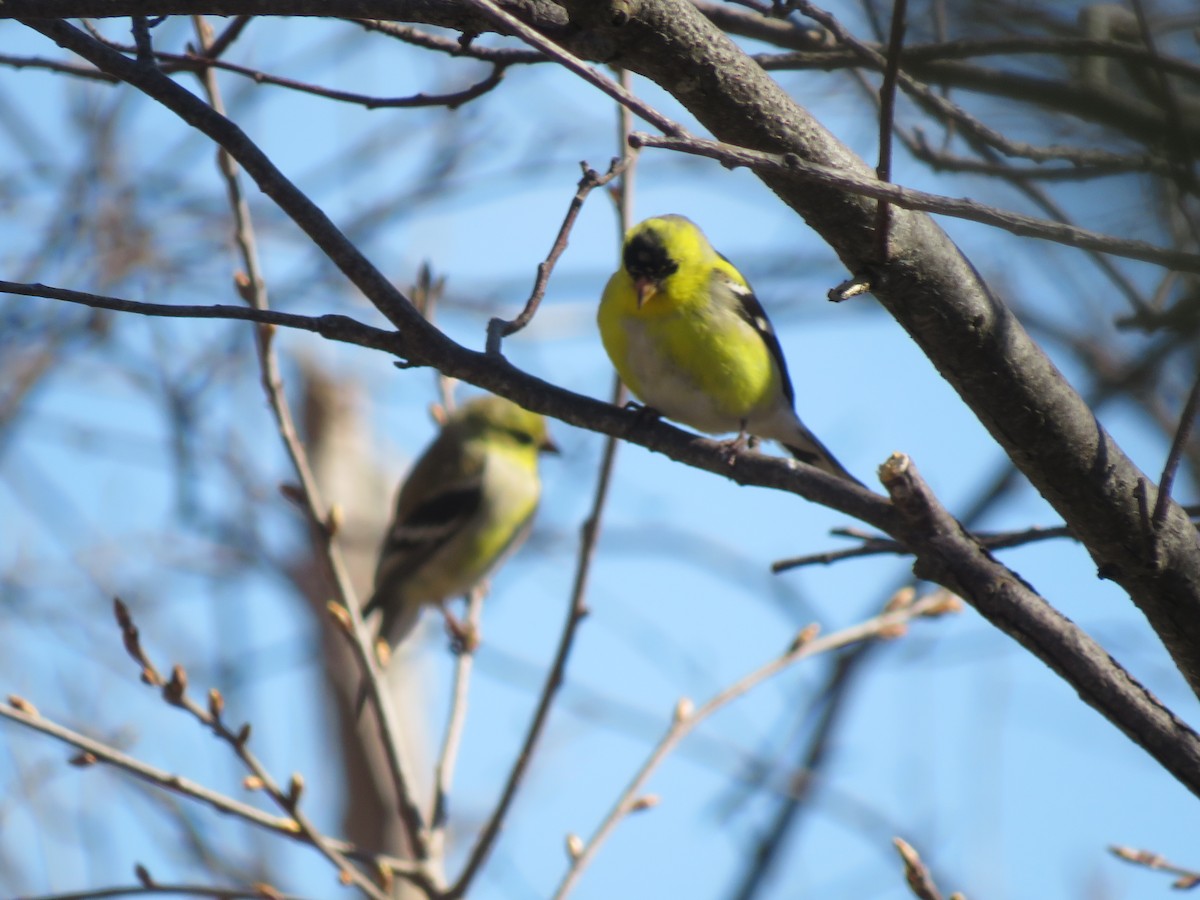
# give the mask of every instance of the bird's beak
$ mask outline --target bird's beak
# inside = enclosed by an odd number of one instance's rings
[[[659,288],[658,282],[649,278],[635,278],[634,284],[637,300],[637,308],[640,310],[657,292]]]
[[[560,448],[550,435],[547,433],[538,447],[540,452],[553,454],[557,455],[561,453]]]

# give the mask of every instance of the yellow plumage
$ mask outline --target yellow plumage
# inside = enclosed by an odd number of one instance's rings
[[[449,416],[438,436],[413,467],[398,494],[394,517],[380,552],[373,595],[364,608],[364,615],[383,613],[377,633],[393,647],[413,629],[422,607],[464,595],[489,575],[527,536],[540,495],[538,453],[558,451],[548,434],[545,419],[502,398],[491,396],[472,399]]]
[[[709,434],[736,432],[779,441],[797,458],[837,476],[855,480],[794,414],[793,393],[782,352],[765,312],[742,274],[712,247],[700,229],[683,216],[669,215],[646,220],[630,229],[624,241],[621,266],[608,281],[599,306],[598,324],[604,346],[623,381],[649,407],[667,417]]]

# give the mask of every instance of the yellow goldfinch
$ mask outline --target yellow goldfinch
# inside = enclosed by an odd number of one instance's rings
[[[598,310],[598,324],[603,344],[622,380],[651,410],[708,434],[738,432],[737,447],[747,434],[778,441],[798,460],[858,483],[798,418],[794,410],[794,393],[778,340],[764,310],[743,275],[712,246],[697,225],[680,215],[669,215],[647,219],[629,230],[625,238],[621,265],[607,283]]]
[[[364,616],[381,610],[379,637],[394,648],[415,626],[422,608],[464,595],[483,580],[527,538],[540,495],[538,452],[558,452],[542,417],[496,395],[471,399],[448,417],[440,433],[415,464],[399,492],[392,521],[380,551],[373,594],[363,609]]]

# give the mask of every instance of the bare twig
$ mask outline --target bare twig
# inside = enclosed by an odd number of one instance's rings
[[[914,848],[904,840],[897,837],[892,840],[904,864],[906,882],[918,900],[942,900],[941,894],[933,880],[928,869]]]
[[[174,64],[173,70],[190,70],[201,72],[216,68],[249,78],[258,83],[271,85],[332,100],[359,105],[369,110],[387,108],[418,108],[438,106],[454,109],[489,92],[502,82],[506,67],[505,63],[494,63],[490,74],[464,89],[446,94],[418,94],[400,97],[384,97],[334,89],[272,74],[249,67],[213,58],[207,54],[185,55],[158,53],[157,58]]]
[[[151,50],[149,57],[167,74],[185,71],[201,74],[214,67],[252,80],[257,83],[271,85],[332,100],[358,105],[367,109],[443,107],[454,109],[489,92],[500,84],[511,61],[497,54],[492,60],[492,72],[481,80],[461,90],[444,94],[417,94],[401,97],[384,97],[334,89],[277,75],[259,69],[219,59],[220,54],[242,29],[238,22],[248,23],[250,16],[242,16],[218,38],[209,37],[209,41],[202,42],[200,52],[181,54]],[[65,73],[94,79],[101,73],[35,58],[0,57],[0,63],[17,68],[26,67],[48,68]],[[121,52],[130,52],[133,48],[97,36],[105,45]],[[98,80],[112,81],[109,76],[101,76]]]
[[[425,261],[418,271],[417,278],[410,291],[412,301],[425,320],[433,324],[437,307],[445,292],[446,278],[440,276],[435,279],[430,265]],[[442,410],[448,413],[454,409],[454,389],[458,381],[435,368],[434,372],[437,391]]]
[[[434,34],[411,26],[389,21],[366,19],[349,19],[367,30],[377,32],[416,46],[445,53],[457,57],[464,57],[506,65],[544,63],[550,61],[543,53],[523,49],[490,47],[462,41],[446,36]]]
[[[898,84],[907,92],[945,119],[953,122],[964,131],[995,147],[1007,155],[1037,160],[1070,159],[1103,162],[1112,156],[1105,151],[1086,151],[1071,147],[1040,147],[1013,141],[985,125],[958,106],[901,70],[898,76]],[[849,48],[872,68],[883,71],[887,63],[883,55],[876,49],[858,39],[831,14],[807,0],[791,0],[792,7],[821,24],[841,43]]]
[[[353,883],[374,900],[388,900],[387,896],[353,864],[336,844],[322,834],[298,807],[304,784],[298,773],[293,775],[288,789],[284,791],[249,748],[251,727],[248,722],[233,730],[224,719],[224,698],[215,688],[209,691],[206,705],[197,704],[188,694],[188,677],[182,666],[175,664],[169,678],[164,678],[142,647],[138,630],[127,608],[120,600],[115,600],[114,610],[126,651],[141,668],[141,677],[144,683],[160,689],[165,702],[189,713],[199,722],[228,744],[251,773],[253,787],[264,790],[271,799],[291,817],[290,828],[301,834],[335,865],[341,875]],[[422,872],[415,876],[424,883],[429,883]]]
[[[1175,889],[1187,890],[1200,886],[1200,871],[1181,867],[1170,862],[1163,856],[1152,851],[1140,850],[1123,846],[1114,845],[1109,847],[1110,853],[1123,860],[1150,869],[1164,871],[1177,876],[1177,880],[1170,885]]]
[[[267,326],[259,327],[257,346],[262,384],[277,424],[277,429],[300,483],[300,497],[333,579],[339,603],[347,612],[359,661],[370,689],[378,697],[380,675],[347,566],[335,539],[328,508],[324,503],[285,393],[277,356],[273,347],[274,328]],[[259,259],[252,217],[240,183],[238,164],[225,148],[218,149],[218,159],[235,222],[235,238],[245,271],[235,278],[242,298],[255,310],[269,309],[266,285]],[[424,818],[412,794],[413,780],[403,755],[398,726],[388,704],[376,702],[375,707],[396,794],[397,807],[415,857],[423,861],[427,856]],[[212,68],[205,68],[201,78],[211,106],[220,115],[225,116],[223,100]],[[203,49],[211,45],[212,31],[200,16],[194,19],[198,42]]]
[[[770,877],[772,868],[781,857],[785,857],[803,813],[811,808],[810,799],[818,783],[827,791],[830,781],[821,777],[832,745],[836,743],[835,730],[849,711],[852,687],[876,644],[866,641],[838,654],[831,662],[823,684],[803,708],[795,711],[796,719],[811,723],[800,761],[787,776],[787,789],[777,796],[777,808],[770,820],[758,829],[752,844],[744,853],[747,864],[741,883],[728,895],[733,900],[755,900]],[[885,603],[882,612],[890,612],[910,604],[915,597],[915,590],[901,588]],[[801,693],[810,694],[809,688],[800,688]]]
[[[479,633],[481,614],[485,592],[480,586],[470,591],[465,621],[466,633],[470,637],[458,650],[451,704],[442,745],[435,768],[433,809],[430,833],[431,856],[444,859],[444,845],[447,822],[447,811],[457,758],[467,714],[469,688]]]
[[[119,79],[111,75],[88,66],[75,65],[57,60],[34,56],[17,56],[6,54],[0,54],[0,65],[10,68],[19,70],[25,68],[38,69],[111,84],[118,83]]]
[[[1132,0],[1132,5],[1138,24],[1141,40],[1152,57],[1151,63],[1169,126],[1171,149],[1178,165],[1177,178],[1181,184],[1187,184],[1195,191],[1194,155],[1188,129],[1184,127],[1184,117],[1179,98],[1163,66],[1163,58],[1159,52],[1143,3],[1139,0]],[[1192,213],[1191,204],[1185,201],[1182,195],[1176,195],[1176,206],[1180,215],[1187,224],[1193,241],[1199,237],[1197,223]]]
[[[1144,155],[1132,155],[1104,164],[1080,164],[1069,162],[1058,165],[1043,164],[1019,166],[1000,159],[1000,154],[991,147],[994,158],[981,160],[952,154],[944,150],[932,148],[923,132],[914,129],[913,141],[905,142],[916,158],[929,164],[934,171],[941,170],[1001,177],[1007,180],[1018,179],[1045,182],[1071,182],[1091,180],[1136,172],[1149,172],[1162,175],[1169,171],[1165,164],[1148,160]]]
[[[466,4],[474,8],[501,26],[503,30],[518,37],[544,54],[573,72],[665,133],[673,135],[683,135],[687,133],[682,127],[639,99],[628,90],[601,73],[495,4],[492,0],[465,0]]]
[[[479,835],[460,876],[446,893],[447,900],[465,896],[475,876],[490,852],[530,762],[547,720],[552,703],[563,682],[567,663],[579,623],[587,615],[586,594],[590,571],[600,530],[601,517],[607,499],[618,441],[610,436],[606,442],[592,507],[581,529],[581,546],[566,617],[556,653],[545,681],[524,741],[507,779],[499,801]],[[620,402],[624,388],[617,382],[614,388],[614,403]]]
[[[627,154],[622,157],[613,159],[606,173],[601,175],[591,168],[584,161],[580,163],[583,173],[552,247],[544,261],[539,263],[533,289],[521,313],[514,320],[505,320],[497,317],[490,320],[487,329],[486,353],[499,355],[501,340],[526,327],[536,313],[544,296],[550,276],[559,258],[566,249],[571,231],[586,198],[596,188],[606,185],[621,174],[629,165],[633,158]]]
[[[279,817],[205,787],[187,778],[153,766],[103,743],[49,720],[18,698],[10,697],[9,704],[0,703],[0,718],[4,718],[81,750],[71,761],[78,767],[103,763],[125,772],[145,782],[208,806],[224,815],[230,815],[280,836],[303,843],[310,843],[308,836],[297,830],[293,816]],[[396,857],[364,853],[347,842],[326,838],[328,845],[349,857],[383,864],[399,873],[414,871],[414,864]]]
[[[776,155],[692,137],[657,136],[639,132],[631,135],[631,141],[640,146],[665,148],[710,158],[731,166],[746,166],[755,170],[783,174],[882,200],[907,209],[926,211],[996,226],[1019,236],[1034,237],[1067,245],[1160,264],[1182,271],[1200,272],[1200,255],[1157,246],[1141,241],[1116,238],[1093,231],[1014,213],[1001,211],[994,207],[968,200],[956,199],[853,176],[841,171],[805,161],[793,154]]]
[[[538,703],[523,744],[495,809],[478,837],[460,876],[448,893],[447,899],[465,896],[475,875],[486,860],[495,841],[545,725],[552,702],[563,683],[567,663],[578,626],[587,613],[586,595],[592,562],[596,551],[619,443],[615,436],[606,438],[591,509],[582,526],[575,575],[565,621],[556,654],[542,688]],[[617,197],[618,219],[618,245],[622,239],[632,211],[633,174],[636,170],[636,155],[632,150],[625,158],[625,164],[621,170]],[[627,147],[631,121],[629,108],[621,104],[618,108],[618,146]],[[614,405],[623,404],[627,393],[619,378],[614,378],[612,400]],[[629,84],[628,72],[621,71],[622,89]]]
[[[880,181],[891,182],[892,147],[896,85],[902,55],[904,33],[906,28],[907,0],[893,0],[891,28],[883,81],[880,89],[879,160],[876,171]],[[877,262],[884,263],[890,258],[889,241],[891,220],[889,203],[884,199],[877,202],[875,224],[876,256]]]
[[[807,627],[783,654],[749,673],[696,708],[686,698],[679,702],[667,731],[629,783],[591,838],[579,850],[553,896],[558,900],[567,895],[603,843],[623,818],[636,809],[647,780],[678,744],[701,723],[722,708],[800,660],[894,632],[915,617],[941,614],[947,611],[952,596],[939,589],[901,610],[881,614],[864,622],[822,638],[816,637],[816,626]]]
[[[224,888],[207,885],[194,885],[156,882],[150,879],[149,883],[143,881],[136,885],[89,889],[84,891],[24,896],[21,900],[104,900],[110,898],[152,896],[179,896],[209,898],[213,900],[263,900],[267,898],[274,900],[299,900],[303,895],[285,894],[268,885],[258,884],[249,888]],[[139,866],[138,875],[149,877],[144,868]]]
[[[1101,57],[1161,66],[1162,70],[1200,84],[1200,65],[1179,57],[1157,57],[1143,46],[1124,41],[1015,35],[990,38],[968,38],[907,45],[904,55],[909,64],[968,59],[991,56],[1044,55],[1058,58],[1085,57]],[[858,66],[863,58],[848,46],[834,44],[827,36],[823,42],[802,37],[793,53],[759,54],[754,57],[769,69],[788,66],[834,70]],[[751,36],[780,47],[789,46],[788,35],[811,35],[812,29],[772,19]],[[886,49],[881,45],[862,41],[863,46],[882,56]],[[729,21],[738,26],[734,33],[746,34],[750,29],[736,18]],[[709,17],[709,4],[697,2],[697,7]]]
[[[254,18],[250,15],[238,15],[232,19],[223,31],[214,38],[204,49],[204,55],[211,59],[218,59],[237,39]]]
[[[323,835],[305,813],[300,810],[300,800],[304,783],[299,774],[293,774],[286,790],[277,783],[262,763],[249,749],[250,725],[245,723],[236,732],[226,724],[222,716],[223,701],[216,689],[210,690],[208,708],[194,702],[186,692],[186,677],[181,666],[175,666],[171,680],[163,688],[164,698],[173,705],[185,710],[230,746],[251,774],[253,784],[263,790],[277,805],[291,816],[295,828],[337,868],[340,878],[346,879],[373,900],[390,900],[388,894],[383,891],[330,840]],[[423,884],[428,884],[428,878],[419,870],[413,875]]]
[[[329,339],[389,352],[394,349],[394,337],[391,333],[340,315],[309,316],[278,311],[217,304],[203,305],[183,305],[147,303],[40,284],[19,283],[0,280],[0,293],[59,300],[95,308],[160,317],[177,318],[234,320],[284,327],[316,333]]]
[[[821,552],[783,559],[771,564],[772,572],[777,573],[801,567],[819,564],[828,564],[845,559],[877,555],[904,555],[911,551],[901,543],[893,539],[874,535],[852,532],[846,529],[834,529],[831,533],[837,536],[849,537],[863,541],[860,545],[848,549]],[[975,532],[971,535],[980,545],[990,550],[1006,549],[1040,541],[1066,537],[1075,539],[1075,535],[1067,525],[1053,526],[1036,526],[1008,532]],[[1193,516],[1200,512],[1200,508],[1188,507]]]
[[[1197,411],[1200,406],[1200,374],[1198,374],[1189,393],[1179,420],[1159,484],[1152,519],[1153,528],[1157,531],[1165,523],[1174,480],[1183,456],[1185,446],[1193,428]]]

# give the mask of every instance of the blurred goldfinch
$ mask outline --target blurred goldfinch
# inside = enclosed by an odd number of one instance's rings
[[[382,615],[377,634],[393,648],[414,629],[424,605],[439,604],[465,594],[489,576],[528,536],[540,494],[538,453],[558,452],[542,417],[496,395],[472,399],[447,417],[439,435],[415,464],[397,495],[394,517],[380,551],[373,594],[363,609],[364,617],[378,610]]]
[[[622,380],[651,410],[708,434],[737,432],[739,445],[747,434],[778,441],[796,458],[836,476],[855,480],[798,418],[793,408],[794,394],[780,345],[765,312],[743,275],[711,246],[701,229],[683,216],[669,215],[647,219],[629,230],[625,238],[621,266],[608,281],[599,306],[598,323],[603,344]]]

